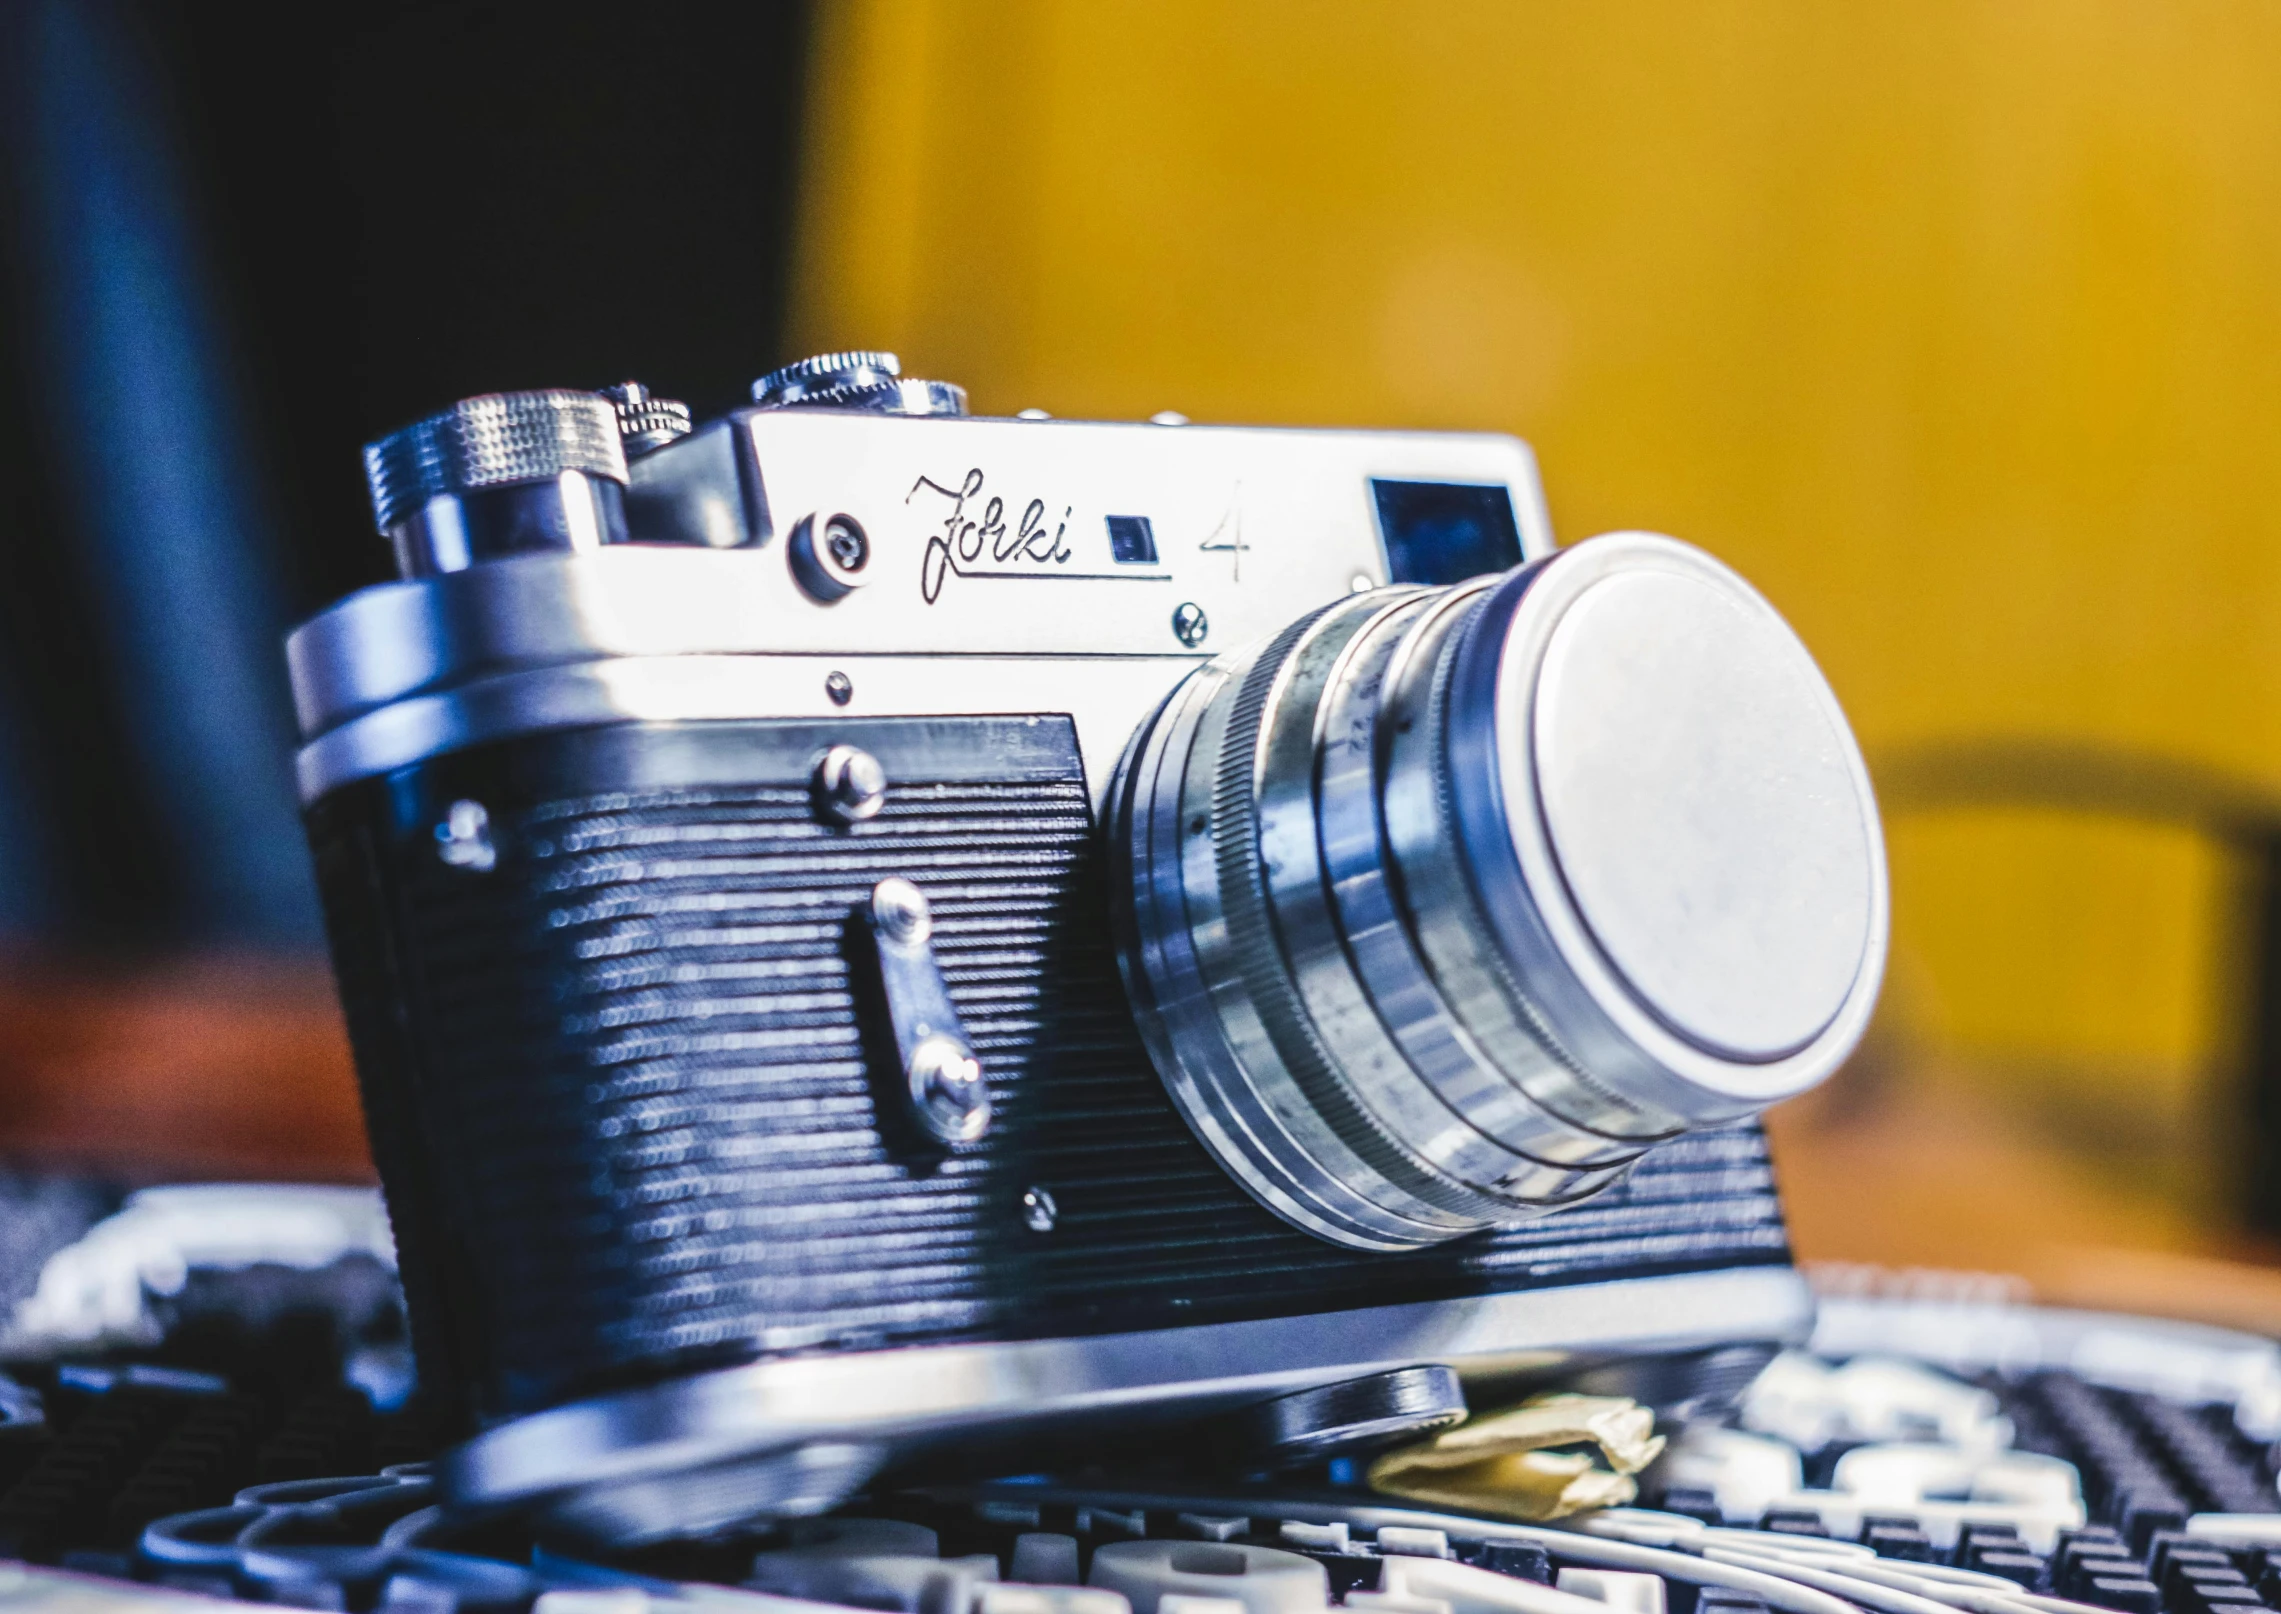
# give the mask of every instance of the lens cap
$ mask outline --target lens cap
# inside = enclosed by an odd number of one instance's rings
[[[1566,890],[1591,937],[1638,1002],[1697,1047],[1734,1060],[1768,1061],[1799,1051],[1833,1021],[1859,975],[1871,935],[1875,858],[1858,768],[1831,699],[1804,647],[1755,597],[1694,572],[1650,565],[1594,582],[1560,615],[1538,671],[1525,732],[1500,731],[1500,744],[1528,744],[1545,826]]]
[[[1526,974],[1551,1031],[1585,1066],[1632,1097],[1704,1124],[1741,1115],[1820,1082],[1861,1034],[1882,972],[1888,917],[1883,841],[1867,772],[1835,696],[1799,637],[1744,579],[1703,551],[1657,534],[1617,533],[1592,539],[1502,582],[1471,626],[1451,678],[1448,764],[1455,817],[1503,956]]]

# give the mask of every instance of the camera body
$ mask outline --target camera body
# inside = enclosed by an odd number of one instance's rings
[[[1466,603],[1555,556],[1532,456],[1509,436],[967,418],[953,387],[902,380],[883,356],[835,356],[702,428],[634,388],[616,395],[623,444],[600,444],[587,395],[551,394],[553,417],[495,415],[371,451],[376,503],[406,576],[340,601],[291,637],[302,796],[375,1149],[395,1225],[423,1382],[472,1432],[442,1470],[455,1502],[543,1509],[561,1526],[624,1542],[827,1508],[880,1472],[956,1446],[1177,1424],[1271,1404],[1289,1450],[1331,1450],[1341,1430],[1424,1428],[1452,1413],[1421,1364],[1477,1381],[1643,1355],[1795,1340],[1809,1323],[1750,1093],[1723,1108],[1667,1101],[1499,1134],[1557,1182],[1466,1176],[1466,1150],[1367,1122],[1301,1120],[1286,1140],[1252,1135],[1199,1046],[1152,903],[1149,840],[1192,833],[1176,780],[1153,820],[1146,792],[1214,678],[1261,684],[1261,657]],[[1883,956],[1883,864],[1877,852],[1843,993],[1807,1052],[1816,1080],[1859,1034]],[[1344,1140],[1387,1172],[1311,1198],[1302,1177]],[[1261,975],[1209,962],[1228,924],[1188,911],[1206,974]],[[1361,1381],[1383,1391],[1343,1410],[1304,1397]],[[1304,1105],[1257,1088],[1270,1131]],[[1588,1051],[1555,1073],[1601,1094]],[[1255,1068],[1237,1034],[1213,1058]]]

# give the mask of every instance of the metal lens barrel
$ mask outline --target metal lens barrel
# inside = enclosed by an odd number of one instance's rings
[[[1860,1038],[1875,998],[1886,946],[1887,894],[1881,834],[1865,768],[1836,701],[1800,641],[1747,582],[1698,549],[1653,534],[1593,538],[1514,573],[1442,589],[1375,589],[1306,616],[1268,643],[1219,657],[1185,680],[1128,749],[1112,799],[1120,955],[1141,1030],[1175,1101],[1205,1146],[1266,1207],[1319,1237],[1356,1248],[1399,1251],[1515,1224],[1599,1193],[1660,1141],[1742,1119],[1827,1077]]]

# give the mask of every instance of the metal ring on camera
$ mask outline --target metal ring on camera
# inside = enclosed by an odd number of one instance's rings
[[[1225,730],[1228,702],[1217,699],[1235,680],[1226,666],[1214,662],[1184,681],[1128,750],[1116,788],[1121,829],[1114,845],[1130,857],[1130,878],[1112,881],[1113,901],[1135,942],[1119,951],[1140,1030],[1177,1106],[1217,1160],[1275,1214],[1327,1239],[1385,1250],[1413,1248],[1471,1230],[1464,1220],[1389,1185],[1308,1103],[1277,1105],[1251,1082],[1222,1036],[1213,982],[1235,999],[1243,988],[1227,967],[1226,926],[1217,922],[1209,768],[1192,768],[1190,759],[1217,751],[1218,732],[1200,737],[1199,726],[1216,715],[1216,730]],[[1254,1015],[1250,1033],[1255,1043],[1267,1034]]]
[[[1341,753],[1370,769],[1371,733],[1344,700],[1368,687],[1403,623],[1437,597],[1372,592],[1329,608],[1296,643],[1277,680],[1278,694],[1261,725],[1255,810],[1267,891],[1282,956],[1311,1018],[1370,1111],[1427,1162],[1477,1193],[1555,1203],[1582,1197],[1614,1180],[1615,1170],[1579,1170],[1569,1161],[1607,1151],[1607,1140],[1579,1133],[1534,1105],[1522,1090],[1485,1065],[1455,1072],[1445,1063],[1418,1060],[1391,1034],[1370,978],[1348,961],[1348,910],[1334,905],[1325,805],[1339,781]]]
[[[1410,929],[1400,870],[1384,852],[1392,838],[1380,781],[1408,714],[1397,704],[1390,736],[1376,720],[1376,706],[1413,682],[1407,675],[1423,659],[1430,668],[1445,631],[1479,605],[1486,581],[1401,601],[1398,619],[1360,646],[1353,677],[1326,704],[1322,723],[1329,740],[1320,761],[1317,790],[1328,890],[1359,986],[1395,1044],[1456,1112],[1526,1160],[1569,1168],[1576,1178],[1538,1191],[1547,1199],[1577,1199],[1608,1185],[1642,1153],[1644,1142],[1599,1131],[1546,1103],[1542,1093],[1561,1090],[1569,1069],[1549,1044],[1508,1020],[1492,1054],[1482,1034],[1454,1014]]]

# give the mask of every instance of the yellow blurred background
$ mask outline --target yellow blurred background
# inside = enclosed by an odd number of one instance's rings
[[[2052,1298],[2150,1304],[2249,1321],[2281,1317],[2281,1284],[2233,1261],[2259,1253],[2242,1150],[2254,991],[2246,973],[2261,872],[2240,832],[2281,812],[2281,297],[2281,8],[2245,0],[1992,0],[1302,4],[1247,0],[826,0],[813,43],[792,347],[892,346],[913,372],[965,382],[982,413],[1039,406],[1061,415],[1507,429],[1536,446],[1560,536],[1642,526],[1690,537],[1739,566],[1789,615],[1824,664],[1860,733],[1888,812],[1897,932],[1881,1025],[1848,1074],[1776,1126],[1803,1255],[2022,1271]]]

